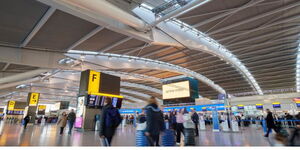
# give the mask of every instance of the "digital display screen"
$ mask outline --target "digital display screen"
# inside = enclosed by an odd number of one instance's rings
[[[256,108],[259,109],[263,109],[263,105],[256,105]]]
[[[244,107],[242,106],[238,106],[238,109],[244,109]]]
[[[162,96],[163,94],[163,99],[168,99],[181,98],[190,97],[190,86],[189,81],[181,81],[183,82],[172,83],[163,85],[162,88],[163,93]]]
[[[296,106],[299,107],[300,107],[300,103],[296,103]]]
[[[104,106],[105,105],[105,101],[107,97],[105,96],[89,95],[86,103],[86,106],[96,108],[100,108]],[[112,97],[111,96],[112,100],[112,105],[117,108],[121,108],[122,104],[122,98]]]
[[[281,108],[281,105],[279,104],[273,104],[273,108]]]

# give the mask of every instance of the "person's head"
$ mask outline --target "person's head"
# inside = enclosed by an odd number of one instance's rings
[[[112,100],[111,97],[106,97],[105,103],[108,105],[112,104]]]
[[[63,112],[62,115],[65,116],[66,116],[66,112]]]
[[[71,112],[74,112],[74,109],[71,109]]]
[[[268,109],[266,109],[266,112],[268,113],[272,112]]]
[[[148,100],[148,104],[156,104],[157,106],[157,101],[155,97],[153,96],[151,96]]]

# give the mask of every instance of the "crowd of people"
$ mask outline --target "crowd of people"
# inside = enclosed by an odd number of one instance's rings
[[[176,144],[179,145],[184,137],[184,145],[188,145],[190,146],[194,145],[194,138],[199,135],[199,131],[198,127],[200,121],[205,121],[205,125],[211,125],[213,119],[211,114],[199,113],[199,114],[193,109],[187,110],[187,108],[183,108],[179,110],[174,110],[164,113],[159,106],[155,97],[148,98],[148,104],[143,108],[141,113],[126,115],[121,116],[117,108],[113,107],[111,98],[107,97],[105,101],[105,105],[102,109],[100,117],[100,123],[99,136],[104,146],[110,146],[117,127],[122,123],[134,126],[138,130],[143,130],[149,146],[159,146],[159,140],[161,133],[168,129],[174,131],[174,135],[176,140]],[[267,116],[247,116],[242,113],[240,115],[232,116],[234,120],[238,121],[240,126],[246,126],[246,121],[252,122],[255,120],[261,123],[265,120],[267,131],[264,137],[268,137],[271,130],[275,130],[275,139],[279,141],[284,145],[299,145],[300,127],[300,113],[294,116],[287,113],[284,115],[273,114],[269,109],[266,109]],[[76,115],[73,108],[70,113],[62,112],[58,119],[57,124],[60,130],[60,136],[63,132],[68,123],[69,129],[68,134],[71,134],[76,119]],[[278,120],[287,120],[290,125],[292,121],[296,126],[293,131],[288,133],[283,127],[278,124]],[[36,118],[37,122],[48,122],[50,118],[45,116]],[[219,113],[219,121],[221,122],[228,119],[226,113]],[[24,129],[31,119],[28,115],[23,120]],[[6,119],[14,122],[14,118],[8,118]],[[189,140],[186,138],[192,138]]]

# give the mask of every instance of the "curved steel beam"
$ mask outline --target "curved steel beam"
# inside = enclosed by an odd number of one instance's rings
[[[149,69],[153,69],[162,70],[179,73],[184,75],[191,76],[203,82],[211,87],[220,93],[226,93],[224,89],[206,77],[200,74],[183,67],[176,65],[160,61],[149,59],[138,57],[124,55],[105,53],[100,53],[99,51],[98,55],[86,55],[83,60],[81,55],[78,53],[81,51],[77,51],[77,53],[71,53],[70,51],[64,55],[74,59],[82,60],[82,61],[94,64],[100,64],[109,68],[116,69],[134,68]],[[74,49],[73,52],[75,52]]]
[[[171,21],[158,23],[156,27],[163,31],[186,47],[190,49],[201,51],[214,55],[227,62],[234,66],[241,74],[245,75],[246,79],[255,90],[258,94],[262,95],[263,93],[260,87],[257,82],[249,71],[241,61],[227,49],[216,41],[208,36],[187,24],[176,19],[172,19]],[[132,11],[141,18],[150,24],[155,21],[155,14],[148,10],[141,8],[136,8]],[[184,27],[187,27],[192,30],[185,31]]]

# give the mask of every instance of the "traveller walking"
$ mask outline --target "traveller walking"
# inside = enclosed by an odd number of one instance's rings
[[[184,120],[183,116],[184,112],[184,109],[182,109],[177,113],[176,118],[176,123],[177,121],[176,128],[176,144],[179,145],[181,140],[181,133],[184,134],[184,125],[183,127]]]
[[[177,125],[176,118],[177,112],[174,110],[170,113],[170,120],[171,128],[176,131],[176,123]]]
[[[187,146],[195,146],[195,125],[192,119],[192,116],[196,113],[190,112],[190,113],[185,109],[183,117],[184,121],[183,125],[184,127],[184,138],[185,136],[184,145]],[[198,117],[197,113],[196,114]]]
[[[197,113],[194,109],[191,109],[192,113],[192,120],[195,126],[195,136],[199,136],[199,132],[198,128],[199,122],[199,117]]]
[[[62,135],[65,127],[66,127],[67,121],[67,116],[66,112],[63,112],[61,117],[60,118],[58,122],[58,126],[60,127],[60,135]]]
[[[295,117],[296,120],[298,120],[294,123],[296,123],[296,126],[293,130],[291,134],[291,136],[289,140],[289,145],[287,146],[300,146],[300,111]]]
[[[28,122],[29,124],[30,119],[29,115],[26,115],[25,119],[24,117],[24,129],[26,129]]]
[[[267,115],[266,119],[267,129],[267,134],[266,132],[265,137],[268,137],[270,132],[271,132],[272,128],[277,134],[278,130],[274,122],[274,120],[272,112],[268,109],[266,109]]]
[[[69,113],[67,118],[68,120],[69,129],[68,134],[70,135],[72,131],[72,129],[74,125],[76,119],[76,115],[73,108],[72,110],[71,108],[71,112]]]
[[[116,128],[118,127],[122,120],[118,109],[112,106],[112,100],[110,97],[106,97],[106,105],[103,107],[102,112],[100,118],[100,130],[99,134],[101,139],[102,139],[103,146],[111,146],[111,142],[113,137],[115,133]]]
[[[160,132],[164,130],[164,123],[163,114],[159,108],[157,102],[156,98],[152,96],[148,101],[148,105],[145,107],[146,113],[146,128],[145,135],[147,136],[148,142],[150,146],[159,146],[159,138]]]

